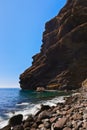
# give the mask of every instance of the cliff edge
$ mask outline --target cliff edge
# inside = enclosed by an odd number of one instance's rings
[[[36,54],[33,58],[33,62],[31,67],[24,71],[25,72],[20,75],[20,87],[23,89],[35,89],[38,87],[44,87],[48,89],[68,89],[68,90],[72,89],[76,89],[80,87],[86,82],[83,81],[87,81],[87,0],[68,0],[66,4],[61,10],[58,15],[45,24],[45,30],[43,33],[43,43],[41,47],[40,53]]]

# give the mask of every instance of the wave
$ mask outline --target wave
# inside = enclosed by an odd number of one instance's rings
[[[17,106],[25,106],[30,104],[26,102],[22,103],[19,103],[15,105]]]
[[[36,104],[32,104],[25,102],[19,103],[21,104],[16,104],[16,106],[26,106],[21,110],[15,110],[14,112],[10,112],[6,113],[6,116],[9,118],[5,120],[2,118],[0,118],[0,128],[2,128],[7,125],[9,119],[13,116],[19,114],[23,114],[24,119],[25,119],[29,116],[27,115],[33,114],[33,115],[37,113],[40,109],[41,108],[41,104],[46,105],[52,106],[56,106],[58,102],[59,103],[63,103],[65,100],[64,101],[64,96],[59,96],[61,97],[57,97],[50,100],[45,101],[41,101]]]

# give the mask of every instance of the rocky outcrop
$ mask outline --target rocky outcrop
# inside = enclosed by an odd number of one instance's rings
[[[45,30],[43,34],[43,44],[42,44],[40,53],[36,54],[33,58],[32,66],[25,71],[25,72],[20,75],[20,87],[23,89],[35,89],[39,86],[44,87],[50,89],[76,89],[82,86],[82,82],[84,82],[87,78],[87,0],[68,0],[66,4],[61,10],[58,15],[45,24]]]

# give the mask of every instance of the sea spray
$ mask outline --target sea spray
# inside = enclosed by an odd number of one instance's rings
[[[6,125],[7,125],[8,120],[13,116],[19,114],[23,114],[25,120],[27,118],[29,114],[33,114],[37,113],[38,110],[40,110],[41,104],[52,106],[56,106],[58,102],[64,102],[64,96],[67,96],[68,94],[64,92],[52,91],[48,91],[39,93],[34,91],[20,91],[20,89],[9,89],[7,90],[3,89],[4,94],[5,92],[5,97],[2,99],[6,99],[4,101],[0,101],[4,103],[0,103],[1,105],[1,113],[3,114],[0,114],[0,128],[1,128]],[[9,98],[9,104],[8,101],[8,96]]]

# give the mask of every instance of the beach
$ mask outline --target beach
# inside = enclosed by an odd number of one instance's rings
[[[66,93],[68,92],[52,90],[49,91],[39,92],[28,90],[30,91],[23,90],[16,88],[11,89],[11,88],[6,89],[4,88],[5,89],[0,89],[0,128],[2,128],[8,124],[9,119],[15,115],[22,114],[23,116],[23,120],[25,120],[28,116],[28,115],[32,114],[35,115],[35,112],[36,114],[39,109],[40,111],[41,104],[45,105],[49,105],[50,107],[52,106],[56,106],[58,102],[59,103],[65,102],[64,101],[64,97],[70,94]],[[3,92],[3,97],[2,95]]]
[[[14,125],[14,120],[12,123],[11,120],[13,119],[10,119],[10,124],[6,127],[1,130],[8,130],[9,127],[9,129],[18,130],[86,130],[87,128],[87,96],[86,91],[87,93],[87,88],[83,88],[83,87],[76,91],[70,96],[64,98],[65,100],[66,101],[61,103],[57,103],[57,105],[53,106],[45,105],[41,105],[41,107],[38,111],[38,112],[34,114],[30,114],[27,118],[26,120],[21,120],[21,124],[20,122],[19,125],[17,121],[17,125]],[[16,115],[16,118],[19,118],[20,115]],[[15,121],[15,116],[13,118]]]

